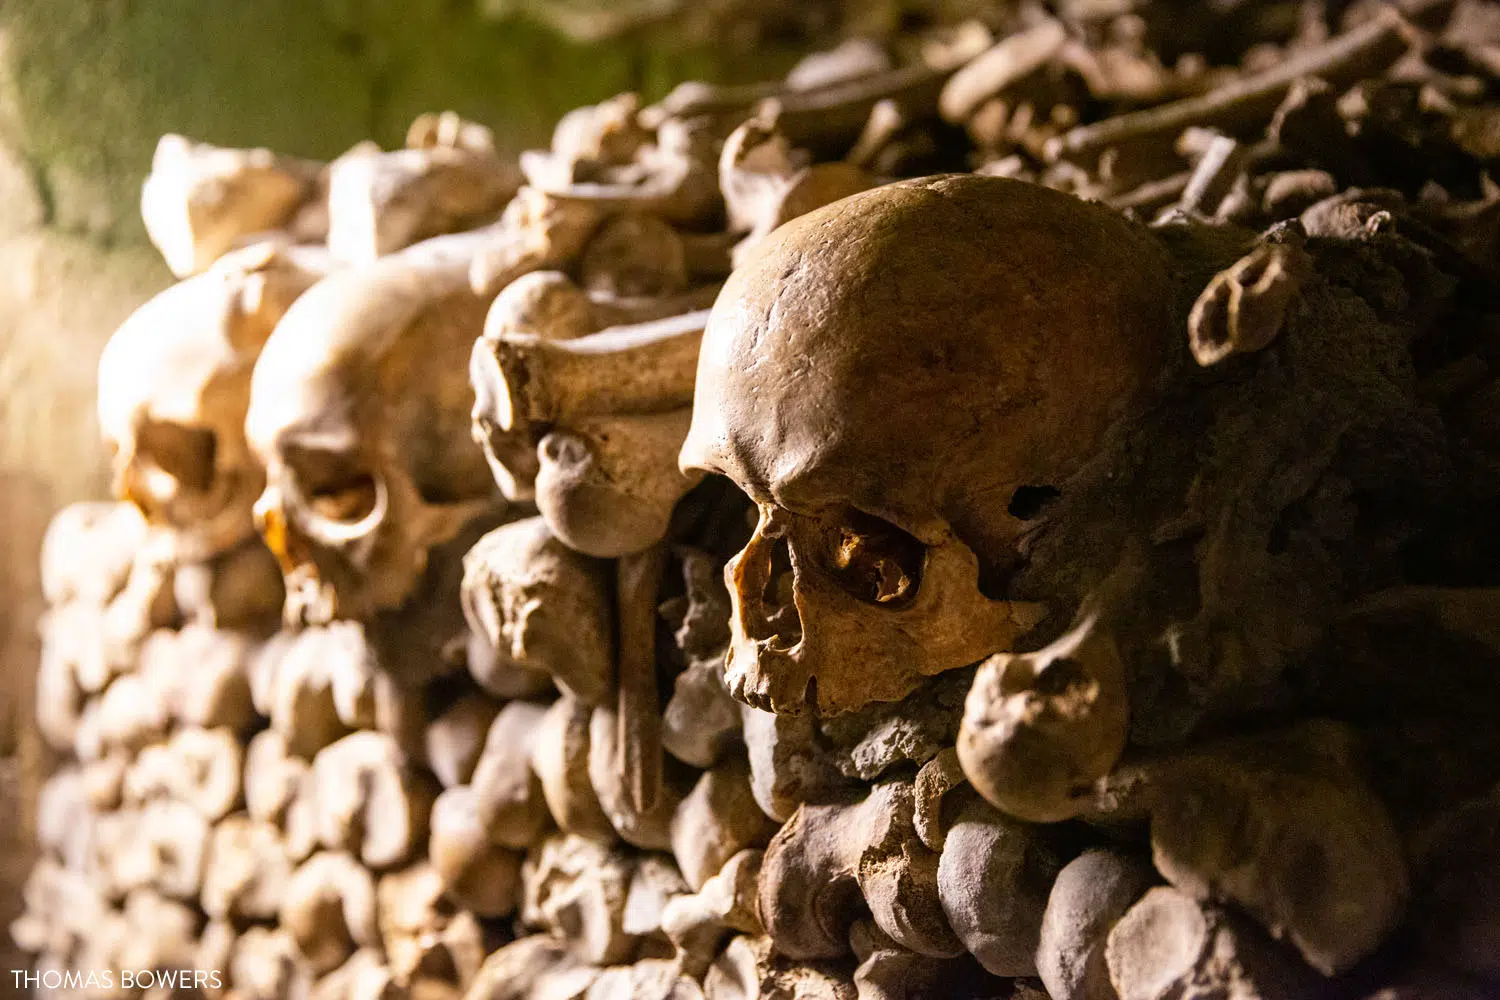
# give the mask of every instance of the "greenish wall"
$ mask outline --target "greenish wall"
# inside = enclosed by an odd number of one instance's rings
[[[141,239],[135,196],[158,135],[171,131],[223,145],[259,145],[314,158],[332,158],[363,137],[398,145],[410,121],[422,111],[451,109],[495,128],[503,145],[516,148],[542,141],[563,111],[628,89],[656,93],[677,80],[725,75],[704,47],[694,51],[673,44],[666,30],[583,47],[525,20],[485,21],[467,0],[0,0],[0,91],[7,106],[0,132],[33,174],[50,226],[111,241]]]

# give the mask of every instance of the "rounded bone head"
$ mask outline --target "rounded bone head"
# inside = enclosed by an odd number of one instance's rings
[[[150,522],[173,532],[182,556],[201,561],[254,535],[251,509],[263,481],[260,465],[247,448],[243,428],[253,367],[272,330],[295,299],[317,279],[318,274],[288,253],[266,242],[221,259],[211,270],[176,284],[144,304],[114,333],[101,355],[98,373],[98,414],[103,440],[112,452],[116,493],[135,504]]]
[[[761,528],[729,568],[736,613],[728,683],[739,698],[779,712],[807,705],[824,715],[906,695],[926,676],[1002,651],[1039,616],[1037,608],[991,599],[1017,561],[1016,541],[1042,504],[1097,452],[1106,433],[1158,379],[1171,341],[1171,284],[1164,252],[1149,233],[1107,210],[1031,184],[980,176],[942,176],[884,186],[834,203],[781,227],[732,275],[715,305],[702,345],[691,427],[680,464],[729,476],[760,505]]]
[[[267,487],[255,505],[260,527],[287,574],[289,612],[301,609],[303,617],[363,618],[403,606],[425,569],[430,551],[500,504],[482,454],[468,440],[472,398],[464,362],[482,327],[487,303],[468,288],[467,269],[477,242],[467,235],[425,242],[366,266],[338,271],[314,286],[287,314],[266,345],[252,381],[245,433],[267,467]]]

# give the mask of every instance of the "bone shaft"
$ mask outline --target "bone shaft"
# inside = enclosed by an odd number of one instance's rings
[[[1251,75],[1202,95],[1073,129],[1059,140],[1052,159],[1077,159],[1100,153],[1109,147],[1151,141],[1167,141],[1192,125],[1211,125],[1232,129],[1269,118],[1297,78],[1316,76],[1339,88],[1380,73],[1406,52],[1409,43],[1404,22],[1395,13],[1388,13],[1263,72]]]
[[[510,405],[499,407],[503,429],[528,422],[565,424],[591,416],[655,413],[691,406],[696,373],[697,355],[709,311],[701,310],[678,317],[611,329],[565,342],[517,335],[497,340],[494,353],[503,376],[505,393]]]
[[[640,553],[622,557],[617,564],[618,631],[618,704],[617,759],[621,762],[632,803],[640,814],[654,808],[662,792],[662,753],[660,715],[657,690],[655,637],[656,607],[665,556],[664,546],[658,544]]]

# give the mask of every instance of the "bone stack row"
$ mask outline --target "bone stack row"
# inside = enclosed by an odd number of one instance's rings
[[[679,469],[707,315],[724,279],[785,222],[898,177],[955,169],[1033,181],[1198,234],[1269,228],[1207,271],[1188,323],[1193,358],[1206,367],[1268,346],[1310,265],[1302,245],[1396,228],[1425,253],[1483,279],[1496,265],[1498,21],[1484,3],[1266,4],[1266,16],[1172,8],[1216,56],[1159,57],[1168,5],[1026,7],[882,45],[858,40],[805,60],[786,80],[741,88],[686,84],[649,107],[628,93],[564,117],[549,147],[508,162],[482,127],[449,114],[419,118],[399,151],[362,144],[329,164],[164,137],[142,196],[145,224],[179,281],[120,328],[100,364],[100,416],[122,500],[68,507],[49,530],[38,724],[57,761],[39,807],[42,853],[13,933],[44,970],[211,969],[232,1000],[475,1000],[1017,997],[1069,999],[1485,996],[1500,980],[1494,916],[1500,853],[1479,843],[1500,821],[1500,788],[1444,786],[1423,809],[1393,810],[1378,792],[1361,735],[1339,721],[1273,719],[1255,735],[1158,739],[1153,752],[1126,758],[1126,667],[1108,624],[1084,616],[1053,644],[905,684],[901,701],[874,701],[855,668],[821,718],[737,702],[725,680],[731,613],[724,569],[752,532],[756,505],[721,479]],[[1458,370],[1433,392],[1477,438],[1500,437],[1488,370]],[[1499,645],[1483,599],[1448,623],[1469,645]],[[1204,715],[1230,699],[1204,682]]]

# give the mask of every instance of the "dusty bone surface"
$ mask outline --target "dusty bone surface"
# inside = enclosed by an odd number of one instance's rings
[[[334,167],[166,140],[146,208],[152,233],[185,281],[137,317],[165,353],[230,342],[210,360],[249,386],[250,433],[215,431],[215,454],[265,481],[257,524],[248,486],[217,517],[190,433],[115,432],[134,503],[66,511],[46,544],[47,640],[38,693],[45,740],[65,761],[46,788],[39,864],[13,932],[44,968],[183,962],[224,969],[232,998],[997,998],[1485,996],[1495,991],[1499,538],[1495,162],[1500,25],[1485,3],[1442,4],[1059,5],[838,47],[764,87],[685,86],[654,106],[626,94],[567,116],[547,151],[504,163],[481,127],[448,114],[419,118],[404,151],[356,150]],[[230,544],[258,526],[286,572],[288,627],[257,618],[256,567]],[[269,279],[284,263],[319,277],[288,309]]]

